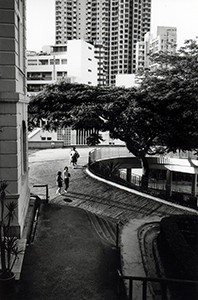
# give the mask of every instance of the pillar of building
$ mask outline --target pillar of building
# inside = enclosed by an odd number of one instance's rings
[[[128,168],[127,171],[127,179],[126,177],[127,181],[127,182],[131,183],[131,169]]]
[[[172,195],[172,171],[168,170],[167,169],[166,176],[166,197],[167,199],[171,197],[170,196]]]
[[[197,196],[197,174],[193,174],[192,177],[192,195]]]

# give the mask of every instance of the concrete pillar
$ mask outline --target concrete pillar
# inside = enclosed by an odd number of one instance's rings
[[[167,169],[166,178],[166,198],[168,199],[172,194],[172,171],[168,170]]]
[[[127,177],[126,180],[127,178],[127,182],[131,183],[131,169],[127,169]]]
[[[192,174],[192,188],[191,192],[192,190],[192,195],[195,196],[197,195],[197,174]]]

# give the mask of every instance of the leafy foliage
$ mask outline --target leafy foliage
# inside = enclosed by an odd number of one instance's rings
[[[186,42],[185,46],[180,49],[176,55],[161,52],[151,56],[152,61],[158,64],[158,68],[153,71],[148,71],[141,75],[142,82],[140,87],[145,93],[144,103],[145,107],[151,107],[152,111],[159,117],[161,122],[158,124],[158,128],[162,134],[158,139],[160,143],[166,147],[166,151],[187,150],[191,150],[198,147],[197,129],[198,127],[198,46],[195,41],[190,40]]]
[[[15,263],[18,257],[18,255],[23,251],[18,248],[17,237],[13,236],[10,236],[10,229],[11,223],[16,215],[15,214],[15,210],[17,207],[17,203],[13,201],[7,204],[5,203],[6,199],[6,189],[8,185],[6,181],[0,181],[0,198],[1,208],[0,229],[0,240],[1,262],[1,270],[0,274],[1,278],[8,278],[12,276],[12,270]],[[7,208],[7,212],[4,216],[4,208]]]
[[[87,142],[88,146],[94,146],[100,144],[101,141],[105,141],[104,140],[102,137],[102,135],[97,132],[92,133],[87,139]]]

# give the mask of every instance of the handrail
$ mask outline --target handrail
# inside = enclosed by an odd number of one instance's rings
[[[198,288],[198,281],[188,280],[177,279],[167,278],[144,277],[138,276],[132,276],[122,275],[120,271],[121,270],[117,270],[118,278],[121,280],[129,280],[128,299],[129,300],[133,300],[133,282],[136,281],[140,281],[143,283],[142,286],[142,300],[146,300],[147,298],[147,283],[150,282],[156,282],[160,283],[161,293],[161,298],[162,300],[166,300],[167,298],[167,284],[170,283],[177,283],[182,285],[189,284]]]
[[[49,197],[48,184],[35,184],[37,185],[33,185],[33,187],[45,187],[46,191],[46,203],[50,202],[49,201]]]

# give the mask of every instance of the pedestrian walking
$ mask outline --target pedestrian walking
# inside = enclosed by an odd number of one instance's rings
[[[63,180],[61,176],[62,174],[60,170],[57,174],[56,179],[58,188],[56,192],[56,194],[57,194],[61,195],[61,191],[62,185]]]
[[[63,173],[65,187],[64,193],[65,192],[66,194],[69,187],[69,181],[70,173],[68,172],[68,168],[69,167],[65,166]]]
[[[77,161],[80,156],[77,150],[76,151],[76,147],[73,147],[70,152],[70,164],[71,166],[72,164],[73,168],[77,167]]]

